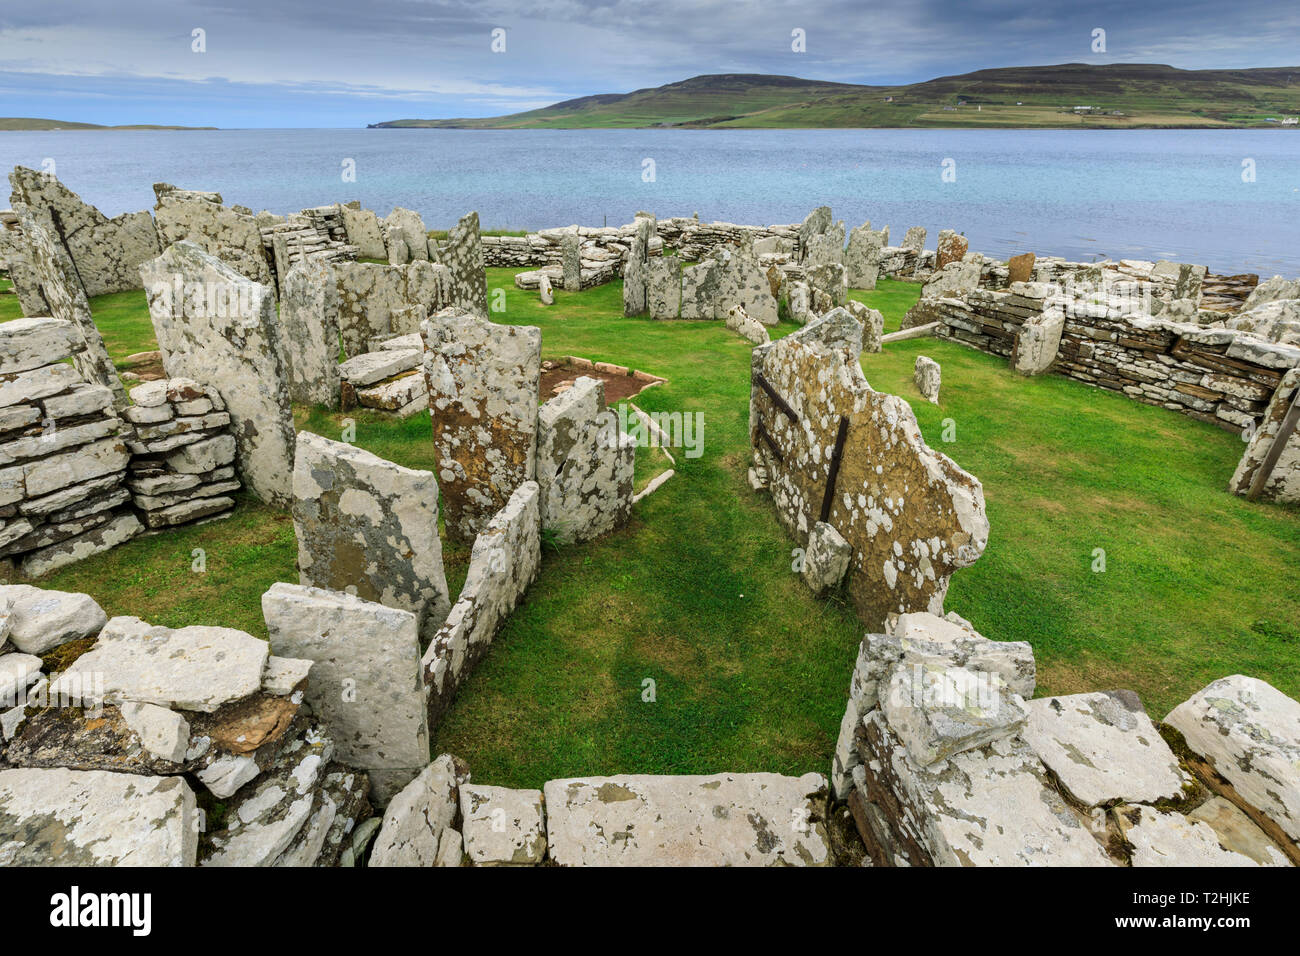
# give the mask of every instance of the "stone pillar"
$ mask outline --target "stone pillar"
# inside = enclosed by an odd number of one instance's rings
[[[339,347],[339,313],[337,284],[332,267],[318,260],[307,260],[295,265],[284,278],[279,317],[288,375],[291,401],[338,408],[340,383],[338,369]]]
[[[447,533],[455,540],[471,541],[521,483],[534,478],[540,379],[541,331],[534,327],[500,325],[448,308],[423,323],[424,361],[439,481],[445,501]]]
[[[239,468],[246,486],[264,502],[286,508],[293,502],[294,426],[274,292],[269,286],[251,281],[193,243],[184,240],[169,247],[162,255],[140,267],[164,369],[170,378],[188,378],[211,385],[221,395],[233,423]]]
[[[581,245],[579,237],[575,234],[567,233],[560,240],[563,274],[563,288],[567,291],[574,292],[581,291]]]
[[[451,298],[446,304],[484,319],[488,317],[487,293],[484,256],[482,245],[478,212],[471,212],[460,219],[458,225],[449,231],[448,239],[442,248],[442,261],[451,271]]]
[[[636,222],[636,233],[624,265],[623,276],[623,307],[625,316],[637,316],[647,313],[649,247],[651,238],[655,235],[655,219],[648,217],[637,217]]]

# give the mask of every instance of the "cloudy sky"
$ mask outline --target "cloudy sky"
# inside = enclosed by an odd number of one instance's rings
[[[22,5],[9,0],[0,10],[0,115],[45,117],[106,124],[149,123],[235,127],[353,127],[393,118],[498,115],[592,93],[629,91],[705,73],[765,72],[849,82],[901,83],[988,67],[1069,62],[1158,62],[1191,69],[1297,65],[1300,5],[1291,0],[1239,0],[1227,7],[1219,0],[1102,0],[1053,13],[1054,0],[763,0],[518,0],[164,0],[40,0]],[[806,31],[806,53],[791,51],[791,31]],[[1106,53],[1092,52],[1092,32],[1106,30]],[[505,52],[491,50],[495,29],[504,29]],[[195,30],[201,30],[204,49],[196,52]]]

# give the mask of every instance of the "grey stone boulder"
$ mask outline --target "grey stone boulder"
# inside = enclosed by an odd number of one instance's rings
[[[193,626],[176,629],[150,625],[135,617],[114,617],[104,626],[93,648],[81,656],[51,682],[50,693],[89,703],[131,701],[209,713],[226,703],[258,692],[269,651],[266,642],[231,628]]]
[[[468,778],[468,771],[451,755],[443,754],[432,762],[391,800],[384,814],[382,826],[373,843],[368,865],[372,867],[395,866],[420,867],[434,866],[455,860],[454,866],[459,864],[460,833],[455,827],[459,811],[458,787]]]
[[[939,363],[926,356],[917,356],[914,367],[914,383],[925,399],[933,404],[938,404],[941,384],[941,369]]]
[[[1172,710],[1164,721],[1182,734],[1188,747],[1228,781],[1238,794],[1280,827],[1292,839],[1300,843],[1300,704],[1264,681],[1238,674],[1215,681]]]
[[[0,602],[7,600],[12,602],[9,612],[9,642],[19,650],[31,654],[42,654],[62,644],[98,634],[108,619],[100,605],[90,595],[38,588],[28,585],[1,585]]]
[[[852,548],[831,525],[820,521],[814,524],[810,532],[803,560],[802,577],[814,593],[820,595],[838,586],[846,574],[852,555]]]

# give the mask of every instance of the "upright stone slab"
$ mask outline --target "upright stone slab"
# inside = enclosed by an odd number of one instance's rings
[[[638,316],[646,313],[648,306],[648,269],[650,240],[655,234],[655,219],[648,217],[637,217],[635,235],[624,264],[623,275],[623,310],[625,316]]]
[[[847,272],[845,266],[839,263],[822,263],[809,268],[807,272],[808,283],[814,289],[822,292],[828,297],[832,307],[843,306],[847,299]]]
[[[727,292],[715,306],[715,317],[725,318],[731,308],[738,306],[764,326],[775,326],[779,321],[779,302],[772,292],[770,282],[764,269],[750,247],[743,247],[724,260],[728,275]]]
[[[806,216],[798,230],[799,250],[800,261],[806,260],[813,237],[824,234],[831,227],[832,221],[832,212],[830,206],[821,206],[816,208]]]
[[[802,541],[822,515],[854,549],[846,586],[862,620],[878,630],[890,613],[927,609],[939,614],[951,572],[975,562],[987,543],[988,527],[981,484],[948,458],[926,446],[909,405],[900,398],[871,390],[861,370],[862,329],[846,309],[839,309],[777,342],[754,349],[750,413],[751,443],[767,471],[778,516],[791,534]],[[844,436],[832,492],[826,494],[842,422]],[[785,409],[757,382],[760,376],[781,399]]]
[[[361,208],[359,202],[355,201],[339,205],[340,216],[343,222],[348,243],[356,246],[358,258],[386,260],[387,252],[380,223],[376,214],[371,210]]]
[[[913,252],[919,255],[923,252],[927,235],[927,230],[923,227],[915,226],[907,229],[903,240],[900,247],[905,250]]]
[[[54,318],[70,321],[79,333],[82,347],[73,355],[73,363],[86,381],[108,387],[113,392],[115,408],[126,406],[126,394],[100,333],[94,321],[88,299],[71,258],[63,244],[54,240],[37,222],[25,206],[19,213],[19,220],[28,242],[31,265],[40,283],[42,293]]]
[[[581,267],[581,245],[580,240],[576,233],[565,233],[560,240],[563,286],[566,291],[573,292],[581,291],[582,286]]]
[[[541,494],[541,527],[555,532],[559,540],[567,542],[591,540],[623,525],[631,515],[636,439],[620,431],[617,416],[606,409],[603,380],[579,376],[571,387],[542,405],[539,415],[538,432],[537,478]]]
[[[246,278],[261,284],[269,284],[272,280],[271,268],[257,219],[245,210],[223,206],[220,194],[180,189],[168,183],[155,183],[154,190],[157,198],[154,217],[162,249],[182,241],[193,243]]]
[[[707,259],[693,265],[684,267],[681,272],[681,307],[680,316],[684,319],[718,319],[716,308],[721,296],[723,281],[724,264],[714,259]]]
[[[877,353],[882,351],[883,324],[884,320],[882,313],[854,300],[848,300],[846,306],[852,315],[862,324],[863,332],[863,351],[867,353]]]
[[[1260,470],[1271,454],[1274,444],[1300,383],[1300,368],[1287,371],[1273,394],[1258,426],[1254,431],[1229,483],[1229,489],[1236,495],[1247,495],[1258,481],[1260,485],[1259,498],[1280,503],[1300,503],[1300,430],[1291,433],[1267,477],[1259,477]]]
[[[1030,252],[1010,257],[1007,262],[1008,270],[1008,284],[1020,282],[1029,282],[1033,280],[1036,257],[1034,253]]]
[[[314,714],[326,722],[336,743],[336,759],[347,765],[368,771],[378,802],[384,804],[419,774],[429,761],[426,690],[420,675],[420,636],[416,616],[408,611],[387,607],[346,593],[277,582],[261,597],[272,654],[313,661],[305,694]]]
[[[923,397],[932,404],[938,404],[941,384],[941,368],[939,364],[927,356],[917,355],[914,365],[914,382]]]
[[[871,230],[869,221],[851,231],[843,260],[846,270],[846,280],[850,288],[870,290],[875,288],[879,271],[879,254],[884,245],[884,232]]]
[[[1027,317],[1016,336],[1011,358],[1012,369],[1020,375],[1035,376],[1047,372],[1056,360],[1065,323],[1065,312],[1058,306],[1052,306],[1037,314]]]
[[[968,240],[953,230],[941,230],[937,245],[937,252],[934,271],[938,272],[951,262],[960,262],[965,256],[968,250]]]
[[[190,867],[195,864],[200,828],[194,793],[182,776],[151,777],[104,771],[24,768],[0,770],[0,866],[150,867]]]
[[[681,310],[682,294],[681,257],[665,255],[650,259],[647,265],[647,306],[651,319],[674,319],[679,317]]]
[[[550,859],[556,866],[822,866],[830,863],[830,849],[820,809],[826,780],[815,773],[796,777],[768,773],[668,776],[638,775],[550,780],[544,786]]]
[[[189,378],[212,385],[225,403],[233,424],[239,469],[246,485],[263,501],[283,508],[292,504],[291,484],[294,456],[294,426],[274,293],[270,287],[253,282],[193,243],[180,241],[141,268],[154,329],[168,378]]]
[[[140,288],[139,265],[159,254],[160,246],[153,220],[147,210],[123,214],[110,219],[66,187],[51,174],[16,165],[9,177],[13,189],[11,203],[15,209],[24,206],[51,241],[63,247],[70,260],[75,281],[71,284],[88,297]]]
[[[389,264],[402,265],[413,260],[425,260],[429,258],[428,252],[427,231],[419,214],[411,210],[396,206],[382,222]]]
[[[338,320],[343,351],[350,358],[372,351],[376,341],[394,334],[391,318],[395,312],[412,304],[408,292],[408,266],[364,262],[343,262],[332,267],[336,279],[339,315]]]
[[[354,593],[361,599],[412,612],[425,639],[441,626],[450,607],[438,528],[438,483],[431,472],[405,468],[350,445],[302,431],[297,438],[297,456],[293,472],[294,522],[298,543],[298,568],[301,585]]]
[[[294,403],[321,405],[332,408],[338,407],[340,391],[338,366],[339,344],[339,314],[337,284],[332,267],[318,260],[306,260],[293,267],[284,279],[279,315],[288,372],[290,397]]]
[[[435,729],[456,695],[458,688],[489,648],[495,636],[535,578],[540,564],[540,493],[537,483],[529,480],[519,486],[502,509],[493,516],[474,541],[465,584],[443,627],[432,639],[420,664],[429,692],[429,727]]]
[[[534,477],[541,363],[541,331],[534,327],[500,325],[449,308],[424,322],[424,369],[427,383],[439,482],[444,497],[447,533],[455,540],[470,541],[503,506],[517,487]]]
[[[448,238],[442,249],[442,261],[451,271],[451,296],[447,305],[477,316],[482,319],[488,319],[487,293],[484,257],[477,211],[460,218],[458,225],[449,231]]]

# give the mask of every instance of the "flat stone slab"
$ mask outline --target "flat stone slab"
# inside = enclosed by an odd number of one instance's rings
[[[1213,766],[1243,798],[1277,824],[1289,837],[1300,842],[1300,704],[1264,681],[1235,674],[1213,682],[1174,709],[1164,721],[1182,733],[1189,748]]]
[[[94,647],[51,682],[50,693],[75,700],[109,702],[132,701],[210,713],[222,705],[258,692],[269,651],[267,643],[235,629],[194,625],[178,629],[150,625],[135,617],[114,617],[104,627]]]
[[[7,599],[12,601],[9,620],[9,640],[18,650],[31,654],[42,654],[64,643],[96,635],[107,621],[107,615],[94,599],[85,594],[43,589],[27,585],[0,585],[0,601]]]
[[[464,851],[474,865],[539,865],[548,851],[542,791],[477,785],[466,783],[459,790]]]
[[[1248,867],[1259,865],[1249,857],[1221,848],[1214,830],[1207,824],[1192,821],[1178,813],[1160,811],[1145,805],[1121,805],[1111,811],[1121,833],[1133,848],[1131,862],[1134,867]]]
[[[1189,821],[1207,824],[1214,830],[1219,843],[1223,848],[1251,858],[1261,865],[1284,866],[1293,865],[1259,827],[1237,806],[1224,798],[1215,796],[1186,815]]]
[[[181,776],[154,777],[99,771],[24,768],[0,771],[0,866],[194,866],[199,832],[194,794]]]
[[[816,811],[823,801],[826,782],[818,773],[795,777],[768,773],[726,774],[676,776],[632,775],[552,780],[545,784],[549,854],[553,863],[570,866],[711,866],[826,865],[830,854],[826,833]]]
[[[11,320],[0,325],[0,373],[22,372],[59,362],[84,348],[75,325],[69,320],[42,316]]]
[[[1136,695],[1125,690],[1036,699],[1028,702],[1029,719],[1022,735],[1073,798],[1090,807],[1118,803],[1149,803],[1180,798],[1186,777],[1179,767],[1176,757],[1156,730]]]
[[[423,348],[399,349],[389,349],[360,354],[340,364],[338,368],[340,377],[353,385],[358,387],[373,384],[403,372],[419,368],[422,362]]]

